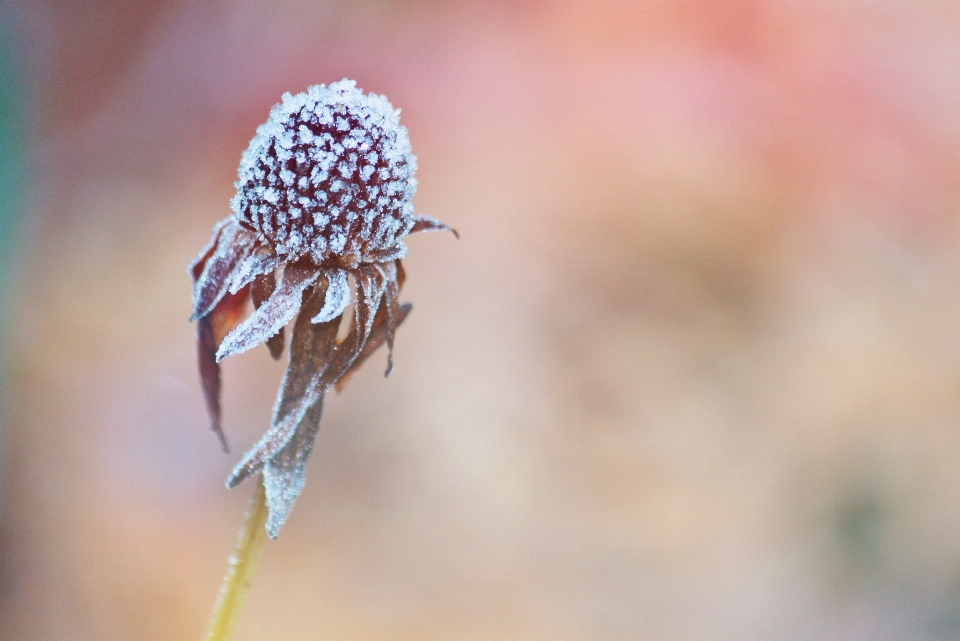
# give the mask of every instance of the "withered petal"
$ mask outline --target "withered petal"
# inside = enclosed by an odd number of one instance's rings
[[[357,280],[357,299],[354,306],[354,317],[352,326],[346,337],[335,347],[329,359],[329,364],[319,380],[318,386],[320,390],[325,390],[333,385],[345,375],[359,356],[368,340],[385,286],[383,272],[373,265],[363,265],[354,273]]]
[[[377,314],[369,338],[349,368],[335,383],[336,392],[340,393],[347,382],[373,353],[386,342],[387,334],[387,327],[385,317],[385,313],[382,308]],[[412,304],[408,303],[398,307],[397,318],[395,328],[399,326],[407,317],[412,309]]]
[[[236,292],[242,287],[248,285],[257,277],[263,274],[271,273],[275,271],[280,262],[279,258],[270,248],[258,248],[246,257],[237,267],[234,272],[232,281],[229,288],[229,292]]]
[[[363,265],[353,273],[357,281],[356,293],[357,297],[354,307],[354,317],[352,326],[346,337],[336,347],[330,360],[330,364],[323,378],[323,384],[326,388],[336,383],[349,369],[360,353],[368,339],[376,312],[383,294],[385,284],[382,272],[374,265]]]
[[[216,344],[219,346],[227,335],[240,323],[246,309],[246,304],[249,298],[250,291],[249,287],[245,287],[236,293],[227,293],[207,316],[211,319]]]
[[[196,320],[208,314],[227,292],[234,276],[235,270],[251,250],[252,234],[232,221],[224,227],[217,242],[216,248],[205,264],[202,272],[195,284],[193,313],[190,320]]]
[[[357,311],[356,315],[358,334],[357,346],[359,350],[366,341],[372,327],[374,317],[383,297],[388,278],[380,264],[369,264],[361,266],[357,272],[358,280],[358,299],[356,307]]]
[[[275,408],[271,427],[234,469],[227,481],[227,487],[234,487],[255,472],[284,447],[301,424],[306,420],[314,405],[320,401],[327,386],[323,384],[323,375],[329,363],[336,344],[336,336],[341,317],[319,324],[312,323],[311,318],[323,305],[327,282],[325,278],[318,286],[304,294],[303,307],[294,326],[290,344],[289,363]]]
[[[251,297],[255,309],[258,309],[272,294],[276,285],[276,279],[273,272],[268,272],[255,278],[251,285]],[[266,344],[273,360],[278,360],[282,354],[284,346],[284,329],[282,326],[275,335],[266,340]]]
[[[385,303],[383,306],[386,330],[386,343],[388,347],[388,361],[385,376],[389,376],[393,368],[393,346],[396,329],[400,322],[399,317],[400,308],[399,299],[399,287],[395,278],[391,278],[386,282],[385,297]]]
[[[241,353],[265,341],[274,335],[292,319],[300,307],[303,292],[321,275],[307,260],[294,263],[287,264],[273,293],[251,316],[225,338],[217,353],[218,362],[231,355]]]
[[[402,243],[398,243],[396,246],[385,249],[370,252],[364,256],[364,262],[371,263],[383,263],[393,261],[406,256],[407,249]]]
[[[301,398],[311,393],[312,388],[316,386],[315,379],[328,368],[331,355],[336,345],[336,338],[342,317],[339,316],[325,323],[313,323],[312,318],[324,303],[328,284],[327,280],[324,276],[317,286],[305,293],[302,310],[294,325],[291,339],[289,363],[274,412],[273,422],[276,423],[284,417],[295,412]]]
[[[325,272],[329,282],[326,292],[324,303],[318,313],[311,319],[313,323],[319,323],[326,322],[343,314],[350,302],[351,298],[350,288],[346,270],[342,269],[332,269]]]
[[[427,231],[451,231],[459,240],[459,235],[457,231],[438,220],[429,216],[422,215],[413,217],[414,224],[409,232],[410,234]]]
[[[187,270],[191,277],[194,283],[200,278],[206,263],[212,255],[224,227],[231,221],[232,217],[228,217],[214,224],[211,238],[198,255],[188,266]]]
[[[220,398],[221,382],[219,365],[215,357],[217,345],[214,338],[211,320],[209,316],[198,319],[197,332],[198,362],[203,392],[212,430],[216,433],[225,452],[230,451],[222,429],[222,422]]]
[[[304,485],[307,461],[318,432],[322,412],[323,394],[310,406],[293,435],[279,452],[269,459],[263,467],[263,481],[265,486],[268,515],[266,526],[268,537],[276,538],[281,527],[287,519]]]
[[[218,437],[224,450],[228,452],[228,446],[222,428],[220,398],[221,383],[219,365],[215,357],[218,346],[224,335],[237,325],[242,315],[250,289],[245,288],[236,294],[228,294],[224,296],[211,313],[198,320],[198,356],[201,381],[208,413],[211,421],[211,427]]]

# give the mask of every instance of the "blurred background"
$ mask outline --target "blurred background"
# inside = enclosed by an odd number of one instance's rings
[[[188,264],[228,209],[240,153],[282,93],[349,77],[400,107],[419,161],[417,208],[458,228],[462,240],[434,233],[411,238],[404,297],[415,309],[398,334],[395,374],[383,380],[381,355],[329,401],[304,492],[278,540],[268,543],[238,628],[237,639],[932,640],[960,638],[960,13],[956,3],[322,1],[279,3],[7,0],[0,7],[0,318],[3,327],[0,444],[0,638],[12,640],[197,639],[203,630],[253,488],[223,489],[228,470],[265,429],[284,365],[260,348],[225,363],[225,425],[233,450],[225,456],[209,430],[196,372]]]

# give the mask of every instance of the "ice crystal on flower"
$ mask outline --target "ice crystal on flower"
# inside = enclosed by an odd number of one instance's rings
[[[294,259],[309,254],[319,263],[352,254],[361,258],[395,248],[399,257],[405,254],[401,239],[413,225],[411,201],[416,189],[416,158],[412,155],[407,130],[399,123],[399,113],[384,96],[360,92],[353,81],[345,80],[326,86],[314,86],[299,95],[285,94],[244,152],[239,169],[238,194],[230,203],[238,220],[275,245],[277,252]],[[291,234],[296,221],[286,215],[295,204],[302,208],[304,215],[317,223],[310,233]],[[324,206],[328,194],[338,195],[336,213]],[[343,230],[345,242],[328,243],[321,239],[335,238],[334,229]],[[363,216],[370,203],[375,203],[375,216]],[[383,190],[393,198],[377,198]]]

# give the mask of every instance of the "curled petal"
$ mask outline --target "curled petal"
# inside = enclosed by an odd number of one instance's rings
[[[255,278],[250,286],[251,298],[255,309],[259,309],[263,303],[267,301],[274,292],[276,284],[276,279],[274,273],[268,272]],[[282,326],[276,334],[267,339],[266,344],[273,360],[278,360],[282,354],[284,345],[284,329]]]
[[[387,335],[386,316],[382,308],[376,317],[369,338],[360,352],[347,371],[336,381],[335,386],[337,393],[341,392],[346,383],[366,360],[380,347],[386,342]],[[412,309],[412,305],[408,303],[399,307],[397,315],[396,328],[404,321]]]
[[[198,322],[197,331],[198,361],[202,387],[206,405],[211,424],[211,428],[217,435],[224,451],[229,451],[227,443],[222,428],[220,397],[221,384],[220,369],[215,357],[217,346],[214,336],[211,319],[207,316],[202,318]]]
[[[259,469],[285,446],[302,423],[310,419],[312,408],[321,401],[326,387],[323,383],[323,377],[335,348],[340,316],[326,323],[314,324],[309,320],[323,306],[326,290],[324,283],[305,294],[302,311],[295,323],[290,345],[290,360],[275,408],[271,427],[235,468],[227,482],[228,488],[237,485]]]
[[[196,320],[208,314],[227,292],[239,264],[251,250],[252,234],[232,221],[223,227],[217,242],[216,249],[205,262],[203,270],[195,284],[193,313],[190,320]]]
[[[459,240],[459,235],[457,231],[438,220],[429,216],[413,216],[413,225],[409,233],[416,233],[426,231],[451,231]]]
[[[323,394],[310,406],[293,435],[280,451],[267,461],[263,469],[263,480],[265,488],[268,513],[266,527],[269,538],[276,538],[281,527],[288,517],[304,485],[307,460],[318,432],[322,412]]]
[[[231,355],[241,353],[265,341],[276,333],[290,321],[300,308],[302,293],[319,277],[319,273],[307,260],[286,265],[278,284],[270,298],[265,302],[243,323],[229,334],[224,340],[217,353],[218,362]]]
[[[261,275],[274,272],[279,263],[279,257],[271,250],[260,250],[252,253],[243,260],[236,268],[229,290],[232,293],[249,284],[257,277]]]
[[[387,277],[382,266],[378,264],[362,265],[357,273],[358,281],[358,301],[356,307],[356,323],[355,327],[358,331],[357,344],[358,350],[362,347],[370,333],[375,315],[383,296],[387,281]]]
[[[323,375],[319,389],[325,389],[334,384],[348,371],[361,352],[369,337],[377,310],[383,295],[385,284],[384,274],[377,265],[363,265],[354,273],[357,280],[357,298],[354,308],[353,326],[344,340],[337,345],[330,359],[330,363]]]
[[[385,376],[389,376],[393,367],[393,357],[392,353],[394,336],[399,310],[399,286],[397,280],[396,262],[389,262],[377,266],[378,270],[384,275],[384,284],[383,305],[378,309],[374,321],[375,325],[382,315],[381,323],[385,323],[386,331],[386,342],[388,346],[388,362]]]
[[[323,323],[341,315],[350,303],[351,297],[348,279],[346,270],[341,269],[327,271],[329,282],[323,306],[316,315],[312,318],[311,323]]]
[[[350,364],[334,381],[338,394],[346,382],[369,357],[386,341],[390,349],[385,377],[390,375],[393,366],[392,344],[396,328],[404,321],[413,306],[409,304],[399,306],[399,290],[406,278],[404,269],[400,260],[396,260],[393,264],[379,265],[379,270],[385,279],[384,294],[385,304],[377,309],[369,335]]]
[[[321,401],[324,391],[319,384],[321,376],[318,372],[310,381],[304,394],[292,400],[291,411],[279,418],[275,417],[272,427],[261,438],[254,447],[250,449],[232,471],[226,482],[227,489],[231,489],[262,469],[265,464],[287,444],[308,415],[312,407]]]
[[[399,296],[399,287],[395,277],[387,281],[385,292],[385,303],[382,308],[385,318],[385,337],[388,348],[388,364],[385,372],[385,376],[389,376],[393,368],[393,346],[395,331],[400,322],[399,315],[400,311]],[[372,331],[371,336],[368,340],[368,344],[372,338]],[[376,327],[376,318],[374,324]]]
[[[215,224],[213,230],[211,238],[207,245],[203,248],[195,259],[188,266],[187,271],[191,276],[194,283],[199,279],[207,262],[213,253],[223,229],[230,221],[231,221],[232,216],[222,220]]]
[[[224,335],[237,325],[243,312],[249,292],[246,288],[235,294],[226,294],[210,314],[198,320],[198,357],[201,382],[212,429],[217,435],[225,452],[229,450],[222,428],[220,400],[220,390],[221,386],[219,365],[215,357],[217,348]]]
[[[363,262],[370,263],[383,263],[392,261],[406,257],[407,249],[404,243],[400,242],[390,248],[372,252],[365,256]]]

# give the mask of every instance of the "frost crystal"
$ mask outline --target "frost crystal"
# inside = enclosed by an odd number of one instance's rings
[[[398,256],[406,255],[402,239],[413,226],[411,201],[416,190],[416,160],[411,152],[407,130],[399,122],[399,114],[385,97],[361,92],[351,80],[343,80],[327,86],[317,85],[298,95],[284,94],[282,102],[273,108],[266,123],[260,126],[240,162],[237,196],[230,203],[238,221],[271,243],[277,253],[292,259],[310,255],[317,264],[334,263],[353,255],[353,262],[364,262],[367,257],[388,251]],[[313,221],[316,225],[305,229],[303,221]]]

